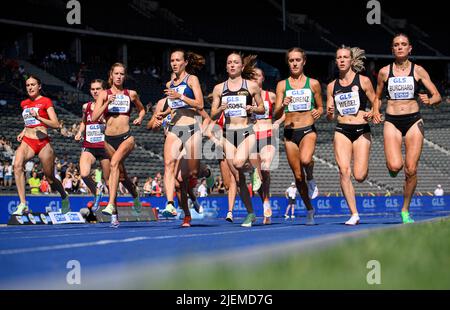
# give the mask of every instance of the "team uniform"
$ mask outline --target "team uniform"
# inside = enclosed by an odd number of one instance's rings
[[[292,100],[287,107],[286,105],[284,112],[286,113],[299,112],[305,112],[310,111],[314,108],[315,101],[313,92],[310,86],[310,78],[306,76],[306,80],[304,88],[299,89],[293,89],[290,84],[288,79],[286,79],[286,85],[284,97],[292,97]],[[284,128],[284,136],[285,140],[293,142],[298,146],[304,136],[317,131],[314,124],[309,126],[298,128]]]
[[[84,133],[84,137],[82,145],[82,152],[88,152],[92,154],[96,159],[101,160],[108,158],[105,151],[105,146],[104,142],[105,138],[104,132],[105,128],[105,123],[97,121],[95,122],[92,121],[92,116],[93,112],[91,108],[93,102],[88,102],[86,108],[84,115],[84,122],[86,126]]]
[[[188,141],[190,137],[194,135],[200,128],[194,124],[188,125],[176,125],[170,122],[168,127],[168,131],[173,133],[182,141],[183,145]],[[195,99],[194,93],[191,87],[189,87],[188,82],[190,75],[191,74],[187,74],[179,84],[176,86],[172,80],[169,88],[186,97],[191,99]],[[173,110],[184,109],[193,109],[192,107],[180,99],[169,99],[168,97],[167,102],[168,106]]]
[[[52,101],[46,97],[41,97],[35,100],[28,99],[21,101],[21,106],[23,110],[22,115],[24,122],[26,128],[33,128],[41,126],[47,128],[48,126],[38,120],[31,115],[32,110],[36,111],[39,116],[46,119],[50,119],[46,110],[53,107]],[[50,138],[47,136],[44,138],[39,139],[35,139],[24,136],[23,141],[31,147],[36,155],[50,142]]]
[[[115,100],[109,103],[108,107],[105,111],[104,114],[105,120],[111,116],[118,115],[126,115],[130,118],[131,110],[131,103],[132,101],[128,90],[124,88],[123,94],[115,94]],[[122,143],[131,136],[130,131],[119,135],[111,136],[105,134],[104,140],[116,150],[117,150]],[[107,89],[107,96],[113,95],[111,89]]]
[[[248,89],[247,82],[244,78],[240,89],[236,91],[231,91],[228,87],[228,81],[225,82],[221,96],[221,102],[227,104],[227,107],[224,112],[224,123],[228,119],[236,117],[248,117],[251,115],[247,113],[246,106],[252,106],[253,99]],[[231,129],[226,127],[228,126],[223,126],[223,137],[231,143],[237,148],[244,140],[244,139],[253,134],[254,134],[253,125],[249,125],[245,128]]]
[[[257,152],[260,153],[261,149],[262,149],[266,146],[272,144],[272,139],[273,131],[272,129],[269,129],[261,131],[256,131]],[[273,119],[273,107],[274,103],[270,100],[269,92],[265,90],[265,95],[263,100],[264,104],[265,112],[264,114],[254,114],[254,117],[256,121],[258,120]]]
[[[367,106],[368,99],[360,83],[360,75],[356,74],[351,84],[347,86],[343,86],[339,83],[339,79],[335,80],[333,91],[333,95],[335,107],[340,116],[357,115],[359,111],[365,111]],[[347,137],[352,143],[358,139],[362,135],[366,133],[370,133],[371,131],[369,124],[350,124],[338,123],[336,126],[335,131],[341,133]]]
[[[417,100],[419,92],[419,83],[414,76],[414,63],[411,63],[411,72],[406,76],[395,77],[393,71],[393,65],[389,64],[389,74],[385,86],[386,98],[389,100]],[[386,113],[385,117],[385,121],[392,123],[397,129],[401,131],[403,137],[405,136],[409,129],[418,121],[422,119],[420,112],[416,112],[414,113],[399,115],[393,115]]]

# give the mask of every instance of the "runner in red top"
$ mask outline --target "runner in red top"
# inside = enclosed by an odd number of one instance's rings
[[[83,105],[83,115],[79,130],[75,137],[75,141],[80,141],[83,135],[82,151],[80,158],[80,173],[83,180],[89,189],[95,196],[93,210],[97,209],[103,192],[103,188],[101,184],[96,184],[91,175],[91,167],[96,161],[98,159],[102,168],[103,178],[107,185],[110,172],[110,161],[108,156],[105,151],[104,138],[104,133],[105,121],[104,117],[100,117],[100,119],[96,121],[92,121],[92,114],[94,110],[96,101],[100,92],[104,89],[104,81],[99,79],[91,81],[90,92],[94,100]]]
[[[262,185],[258,188],[253,188],[253,190],[258,192],[262,200],[264,209],[264,217],[263,224],[270,224],[272,212],[269,199],[270,195],[270,175],[271,165],[275,155],[275,140],[278,136],[278,130],[279,126],[284,120],[284,115],[272,124],[274,103],[276,99],[275,93],[263,89],[263,83],[265,78],[263,70],[259,68],[255,68],[254,81],[258,84],[261,89],[261,96],[264,102],[265,114],[255,114],[254,116],[256,121],[253,127],[256,135],[256,144],[262,179]],[[254,177],[258,176],[257,171],[255,173]]]
[[[38,155],[42,165],[44,174],[52,188],[56,190],[60,193],[62,200],[62,213],[66,213],[70,211],[70,207],[69,198],[61,183],[54,175],[54,163],[55,155],[48,136],[47,128],[59,129],[60,125],[52,103],[50,99],[41,95],[41,82],[39,78],[31,74],[26,81],[26,88],[29,98],[21,102],[21,106],[23,110],[22,114],[26,128],[17,136],[17,140],[21,143],[15,153],[14,168],[15,180],[17,187],[20,203],[13,215],[22,215],[24,211],[28,210],[26,203],[25,187],[24,164],[36,155]]]
[[[106,119],[105,138],[105,150],[110,158],[109,197],[109,202],[106,208],[102,209],[103,214],[111,216],[112,227],[118,227],[119,223],[117,217],[116,199],[119,181],[122,182],[134,198],[134,211],[140,214],[142,206],[139,199],[139,193],[129,178],[125,169],[123,163],[135,147],[135,140],[130,131],[130,113],[132,102],[137,109],[138,117],[133,120],[133,125],[140,126],[145,115],[145,109],[141,101],[137,92],[133,90],[128,90],[123,87],[126,76],[126,67],[121,63],[114,63],[110,69],[108,82],[111,88],[106,91],[101,91],[97,99],[92,116],[93,121],[99,120],[103,115]]]

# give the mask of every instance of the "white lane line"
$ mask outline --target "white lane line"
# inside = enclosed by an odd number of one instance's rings
[[[271,228],[255,229],[250,229],[250,230],[243,228],[242,230],[232,231],[226,231],[210,233],[198,234],[174,235],[164,236],[142,237],[138,237],[122,239],[112,240],[103,240],[91,242],[76,243],[56,245],[48,246],[44,246],[25,248],[12,249],[0,250],[0,255],[9,255],[48,251],[68,249],[77,248],[98,246],[122,243],[126,243],[139,241],[150,240],[162,240],[167,239],[186,238],[190,238],[206,236],[212,236],[234,234],[240,234],[244,233],[274,230],[289,229],[293,226],[284,226],[282,227]]]

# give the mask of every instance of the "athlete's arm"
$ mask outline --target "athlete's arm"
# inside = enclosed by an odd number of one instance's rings
[[[85,122],[86,116],[86,110],[87,104],[84,104],[82,110],[83,108],[82,119],[80,123],[79,128],[79,129],[76,135],[75,136],[75,140],[78,141],[81,139],[81,136],[84,131],[86,126]]]
[[[428,94],[419,94],[419,97],[422,102],[426,105],[438,105],[442,100],[441,96],[438,91],[436,87],[432,81],[428,73],[422,66],[416,65],[415,67],[416,75],[420,79],[431,95],[431,97],[428,96]]]
[[[191,75],[188,81],[188,85],[193,91],[195,99],[188,98],[172,89],[171,90],[168,86],[169,82],[166,86],[167,87],[164,91],[168,98],[172,100],[175,99],[179,99],[181,100],[190,106],[197,109],[203,109],[204,104],[203,100],[203,96],[198,78],[197,76]]]
[[[371,110],[365,114],[364,118],[369,121],[373,119],[373,108],[377,99],[371,80],[368,77],[360,75],[360,80],[362,88],[371,104]]]
[[[381,123],[381,117],[380,110],[382,103],[382,96],[385,83],[386,78],[387,80],[388,72],[388,66],[386,66],[381,69],[380,70],[378,75],[376,93],[376,98],[373,104],[373,124],[377,124]]]
[[[274,117],[275,119],[279,119],[283,113],[284,109],[284,101],[292,99],[289,97],[284,98],[285,88],[285,83],[284,81],[280,81],[277,85],[276,92],[276,97],[274,111]]]
[[[110,102],[114,101],[116,95],[112,95],[108,96],[106,90],[103,90],[99,95],[96,101],[93,113],[92,114],[92,121],[94,122],[98,121],[101,116],[107,108]]]
[[[166,98],[163,98],[158,101],[156,106],[155,109],[154,113],[151,118],[147,124],[146,128],[150,130],[156,130],[160,128],[162,124],[162,121],[164,117],[161,114]]]
[[[323,113],[323,102],[322,97],[321,86],[319,81],[314,79],[310,79],[310,82],[311,88],[314,94],[315,103],[315,107],[311,112],[312,115],[315,121],[316,120],[320,118],[320,117]]]
[[[264,103],[261,97],[261,90],[257,84],[256,82],[251,81],[247,81],[249,86],[249,90],[251,93],[253,97],[254,103],[255,101],[255,106],[251,105],[246,107],[247,110],[251,110],[252,113],[257,114],[264,114],[265,112]]]
[[[327,85],[327,99],[326,110],[327,108],[326,116],[328,121],[332,121],[334,118],[334,104],[333,91],[335,80]]]
[[[133,121],[133,125],[140,126],[145,116],[146,112],[144,107],[136,91],[131,90],[130,93],[130,97],[131,99],[134,103],[138,111],[138,115],[140,115]]]
[[[220,102],[221,96],[221,90],[223,87],[223,83],[222,83],[215,86],[212,94],[211,113],[211,119],[216,121],[223,111],[225,111],[226,107],[226,103],[222,103]]]
[[[17,136],[17,141],[20,142],[22,141],[23,137],[25,134],[26,128],[24,128],[21,133]]]
[[[58,119],[55,111],[53,107],[49,107],[48,109],[47,107],[47,113],[49,117],[49,119],[48,119],[41,117],[33,110],[30,113],[31,115],[42,123],[51,128],[57,129],[60,127],[60,123]]]

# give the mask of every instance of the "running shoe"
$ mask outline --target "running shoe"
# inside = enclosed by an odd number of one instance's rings
[[[308,210],[307,213],[306,225],[310,226],[315,225],[314,214],[315,216],[315,211],[314,209],[312,210]]]
[[[260,188],[262,184],[262,182],[258,172],[256,168],[255,168],[252,173],[252,177],[251,175],[252,181],[252,190],[255,192],[257,192]]]
[[[61,212],[63,214],[65,214],[71,211],[69,197],[67,193],[66,193],[67,195],[65,199],[62,199],[62,203]]]
[[[232,211],[228,211],[226,218],[226,222],[227,221],[232,223],[233,221],[233,216]]]
[[[185,216],[183,220],[183,222],[181,226],[182,227],[184,228],[191,227],[191,224],[190,223],[192,219],[191,216]]]
[[[358,214],[353,214],[348,221],[345,222],[345,226],[346,225],[354,226],[359,224],[360,220],[360,218]]]
[[[402,211],[401,214],[402,220],[404,224],[414,223],[415,222],[410,216],[409,212],[407,211]]]
[[[118,218],[117,214],[113,214],[112,216],[111,214],[111,222],[110,227],[113,228],[118,228],[120,224],[118,220]]]
[[[17,210],[12,214],[15,215],[19,215],[19,216],[23,214],[23,212],[28,211],[28,208],[26,204],[22,203],[21,203],[17,206]]]
[[[208,188],[211,189],[213,188],[215,183],[215,179],[213,174],[212,171],[208,165],[207,167],[209,168],[207,168],[209,172],[207,177],[206,178],[206,183]]]
[[[195,201],[192,201],[193,207],[195,211],[199,214],[203,213],[203,207],[199,204],[197,200],[193,200]]]
[[[308,191],[308,195],[310,199],[314,199],[318,196],[319,192],[318,188],[314,179],[310,179],[312,180],[307,180]]]
[[[175,207],[174,207],[172,203],[168,203],[167,202],[166,207],[162,212],[162,215],[165,217],[175,217],[177,216],[177,212]]]
[[[271,224],[272,208],[271,210],[270,202],[266,201],[263,205],[264,211],[264,215],[263,224],[266,225]]]
[[[272,210],[270,204],[270,202],[266,201],[266,203],[265,201],[263,205],[264,211],[264,216],[267,217],[271,217],[272,215]]]
[[[393,178],[395,178],[398,174],[400,172],[396,172],[388,170],[389,171],[389,175]]]
[[[109,203],[101,212],[105,215],[112,216],[115,210],[115,206],[114,205]]]
[[[291,217],[289,215],[285,214],[284,218],[285,216],[285,219],[289,219]]]
[[[98,210],[98,207],[101,199],[103,195],[103,185],[99,186],[101,187],[97,187],[94,203],[92,207],[92,209],[94,212]]]
[[[243,227],[252,227],[252,224],[256,221],[256,217],[254,213],[249,213],[244,220],[244,222],[240,225]]]
[[[295,215],[291,215],[291,219],[294,219],[295,217]]]
[[[140,214],[142,210],[142,205],[140,201],[139,196],[135,197],[137,198],[134,198],[133,204],[134,202],[132,209],[133,207],[133,209],[136,213]]]

